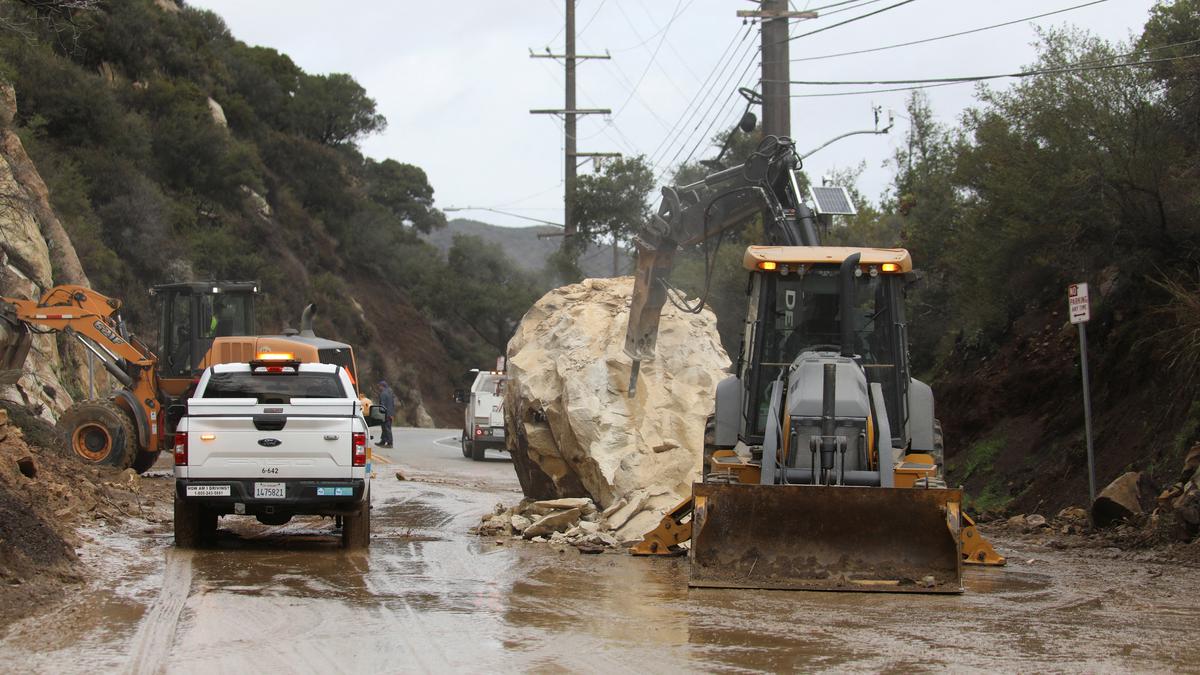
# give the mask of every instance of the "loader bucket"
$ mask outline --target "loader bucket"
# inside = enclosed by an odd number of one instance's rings
[[[31,348],[32,336],[25,324],[16,318],[16,314],[11,305],[0,302],[0,386],[14,384],[22,373],[23,365]]]
[[[960,490],[794,485],[722,484],[695,484],[689,585],[693,587],[939,593],[962,593],[959,531]]]

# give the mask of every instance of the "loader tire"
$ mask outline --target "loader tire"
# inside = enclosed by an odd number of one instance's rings
[[[217,515],[213,512],[199,504],[183,500],[176,494],[174,498],[174,524],[175,546],[179,548],[190,549],[200,548],[215,543],[217,520]]]
[[[341,545],[343,549],[352,550],[368,549],[370,542],[370,497],[369,490],[354,512],[343,516],[342,535]]]
[[[140,474],[144,473],[153,467],[162,451],[151,452],[139,450],[131,466],[136,472]]]
[[[139,452],[135,427],[127,412],[111,401],[97,400],[85,400],[72,405],[59,418],[56,428],[63,446],[73,455],[89,463],[111,466],[121,469],[130,468]]]

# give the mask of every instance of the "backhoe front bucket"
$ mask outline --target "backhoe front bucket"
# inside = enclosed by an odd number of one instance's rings
[[[962,593],[961,558],[959,539],[961,491],[954,489],[923,489],[797,485],[695,484],[689,586],[696,587],[938,593]]]

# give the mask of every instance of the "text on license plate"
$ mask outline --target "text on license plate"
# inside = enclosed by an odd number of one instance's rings
[[[232,488],[228,485],[188,485],[186,488],[186,496],[191,497],[203,497],[230,496]]]
[[[286,497],[285,483],[270,483],[256,482],[254,489],[254,497],[260,499],[281,499]]]

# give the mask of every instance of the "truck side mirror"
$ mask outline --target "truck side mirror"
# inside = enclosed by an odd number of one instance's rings
[[[463,404],[467,402],[466,401],[465,391],[461,389],[456,389],[453,394],[454,400],[457,403]]]
[[[366,421],[368,427],[382,426],[386,420],[386,411],[383,406],[377,405],[371,405],[367,416]]]

